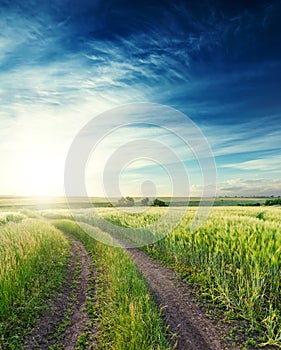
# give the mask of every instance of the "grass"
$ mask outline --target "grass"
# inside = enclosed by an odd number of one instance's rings
[[[143,248],[149,255],[160,260],[173,268],[190,284],[196,287],[201,300],[215,307],[219,312],[224,314],[225,320],[236,320],[242,327],[247,340],[245,344],[245,348],[253,343],[263,346],[268,345],[274,345],[281,348],[281,284],[280,280],[281,270],[281,207],[214,207],[207,221],[196,231],[190,230],[190,223],[194,217],[196,208],[189,208],[187,214],[173,231],[163,239]],[[144,228],[149,224],[157,221],[165,209],[157,208],[151,208],[145,213],[125,213],[112,208],[99,210],[100,215],[116,225],[135,228]],[[98,226],[99,221],[92,211],[88,209],[75,212],[80,220]],[[158,231],[154,232],[157,237],[161,237],[161,231],[164,227],[159,225]],[[60,215],[71,218],[69,213],[61,211]]]
[[[88,305],[88,310],[96,325],[96,349],[133,350],[153,350],[170,349],[169,345],[165,337],[165,333],[159,311],[150,297],[147,285],[136,269],[134,264],[128,254],[124,249],[111,247],[96,241],[91,236],[87,234],[74,222],[67,220],[59,220],[53,222],[56,227],[71,234],[85,245],[93,258],[96,266],[97,274],[97,290],[96,305]],[[100,235],[106,235],[97,228],[88,226],[87,229],[93,233],[93,237]]]
[[[232,219],[222,218],[208,220],[205,225],[196,232],[189,232],[183,225],[177,228],[171,235],[151,246],[146,247],[145,251],[158,258],[168,260],[187,280],[200,286],[202,292],[207,299],[223,308],[232,316],[247,320],[252,327],[264,334],[264,343],[281,346],[281,316],[280,312],[281,300],[280,296],[281,248],[280,228],[276,227],[274,223],[261,221],[260,219],[243,217]]]
[[[14,222],[17,223],[21,221],[27,217],[23,214],[18,212],[0,212],[0,226],[3,225],[4,225],[10,222]]]
[[[190,224],[195,212],[192,208],[173,231],[163,239],[143,249],[150,255],[161,260],[178,271],[187,282],[198,287],[198,294],[206,301],[216,306],[219,310],[223,311],[226,319],[242,320],[246,328],[251,330],[250,334],[259,334],[251,342],[257,342],[260,346],[273,345],[281,347],[281,284],[280,280],[281,270],[281,208],[231,207],[214,208],[211,215],[205,223],[196,232],[190,231]],[[111,222],[117,225],[128,227],[143,227],[159,218],[162,209],[156,209],[155,213],[139,214],[121,213],[111,208],[107,213],[102,211],[103,215]],[[90,211],[84,217],[85,221],[90,222]],[[158,230],[160,235],[161,225]],[[83,220],[83,214],[79,217]]]
[[[58,287],[63,284],[64,274],[64,267],[67,261],[69,250],[69,244],[61,232],[48,223],[42,221],[30,219],[26,219],[18,223],[11,222],[0,227],[0,343],[0,349],[20,349],[25,335],[30,331],[37,317],[43,312],[46,307],[45,300],[53,296]]]

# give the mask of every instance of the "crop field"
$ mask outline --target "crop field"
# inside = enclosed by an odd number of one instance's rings
[[[52,297],[52,293],[59,285],[63,283],[64,275],[64,268],[69,250],[69,243],[63,235],[51,225],[46,222],[26,218],[21,214],[1,213],[0,238],[0,345],[0,349],[17,349],[20,341],[34,321],[44,310],[43,301],[48,298]]]
[[[1,238],[0,250],[0,349],[19,349],[23,348],[62,349],[68,347],[78,349],[92,349],[94,343],[95,349],[171,349],[165,337],[166,329],[160,317],[161,312],[154,303],[149,293],[147,285],[125,250],[112,248],[97,242],[86,234],[73,221],[59,220],[51,222],[35,219],[30,219],[20,212],[1,212],[0,240]],[[74,239],[81,241],[87,249],[91,262],[86,266],[83,256],[76,256],[77,260],[74,264],[74,272],[67,290],[63,287],[69,265],[74,262],[70,255],[70,240],[62,232],[70,234]],[[39,325],[45,323],[44,312],[51,305],[49,300],[65,301],[58,297],[62,292],[69,295],[65,309],[57,311],[60,317],[54,315],[55,329],[48,324]],[[81,297],[80,285],[82,281],[83,267],[88,272],[85,299],[80,311],[75,309]],[[74,342],[65,336],[68,327],[77,334]],[[80,319],[82,327],[77,330],[75,317]],[[48,328],[42,338],[42,326]],[[25,210],[25,212],[35,217],[39,215]],[[93,337],[91,328],[95,328],[95,333]],[[90,227],[94,232],[100,229]],[[86,308],[86,317],[82,312]],[[77,253],[71,252],[72,256]],[[36,335],[37,326],[39,330]]]
[[[128,249],[105,245],[94,238],[112,236],[112,232],[107,231],[102,218],[118,227],[132,228],[132,232],[144,232],[147,226],[157,222],[168,208],[147,207],[141,212],[132,208],[124,210],[120,208],[79,208],[74,211],[76,222],[68,209],[44,208],[0,211],[0,349],[35,349],[34,338],[41,349],[64,349],[71,345],[73,349],[204,349],[204,332],[208,335],[208,329],[201,330],[200,322],[207,322],[210,317],[220,330],[217,336],[231,349],[281,348],[281,206],[264,207],[218,206],[212,208],[210,214],[197,230],[190,225],[196,214],[197,207],[189,207],[180,222],[163,238],[140,248]],[[174,284],[174,294],[179,293],[175,305],[179,304],[182,294],[190,294],[191,303],[202,305],[195,313],[202,313],[199,318],[191,320],[193,335],[173,327],[173,318],[177,322],[177,312],[173,304],[163,305],[167,292],[155,289],[153,282],[154,276],[160,286],[162,279],[164,287],[171,279],[169,273],[174,273],[173,278],[181,280],[181,288]],[[54,325],[50,325],[44,317],[47,309],[57,310],[52,317]],[[162,237],[163,223],[152,234],[157,238]],[[222,349],[223,345],[210,345],[210,349]],[[188,313],[183,303],[180,313]],[[197,345],[191,344],[194,337],[199,339]],[[57,300],[63,300],[61,308],[56,305]],[[210,326],[210,343],[214,333]],[[194,336],[195,328],[199,335]],[[74,320],[80,317],[80,323]]]

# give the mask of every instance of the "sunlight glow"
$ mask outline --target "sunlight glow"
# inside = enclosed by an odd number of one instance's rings
[[[63,169],[57,160],[55,162],[50,155],[46,154],[43,155],[38,152],[34,152],[31,156],[25,158],[20,161],[21,183],[20,181],[21,192],[25,195],[32,195],[47,196],[56,195],[62,191],[63,179]]]

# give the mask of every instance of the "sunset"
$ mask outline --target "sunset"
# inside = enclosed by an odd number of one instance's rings
[[[278,14],[280,2],[233,3],[217,2],[202,4],[178,2],[172,4],[165,2],[139,3],[87,1],[77,2],[56,1],[51,4],[39,2],[35,5],[30,2],[2,1],[0,21],[1,30],[0,81],[1,107],[1,141],[0,158],[2,163],[0,193],[4,195],[62,195],[64,191],[64,164],[69,147],[75,136],[85,124],[100,113],[124,104],[142,102],[157,103],[175,108],[192,120],[207,138],[215,158],[218,176],[217,187],[219,195],[240,196],[280,195],[281,182],[280,127],[280,49],[279,40],[280,26]],[[114,144],[116,138],[134,137],[134,129],[129,132],[120,130],[118,135],[114,135],[106,142]],[[98,185],[88,194],[102,196],[102,189]],[[128,116],[124,123],[134,123],[133,116]],[[171,148],[177,152],[177,144],[170,140]],[[130,194],[135,194],[132,186],[125,189]],[[103,171],[98,163],[93,171]]]
[[[132,0],[0,0],[0,339],[1,350],[281,350],[281,77],[281,0],[236,1],[208,0]]]

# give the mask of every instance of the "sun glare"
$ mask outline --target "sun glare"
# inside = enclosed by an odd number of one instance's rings
[[[23,195],[40,196],[47,196],[58,195],[62,193],[63,183],[63,169],[50,158],[43,156],[36,155],[21,162],[21,169],[20,167],[21,174],[20,178],[21,180],[20,185],[21,191]]]

